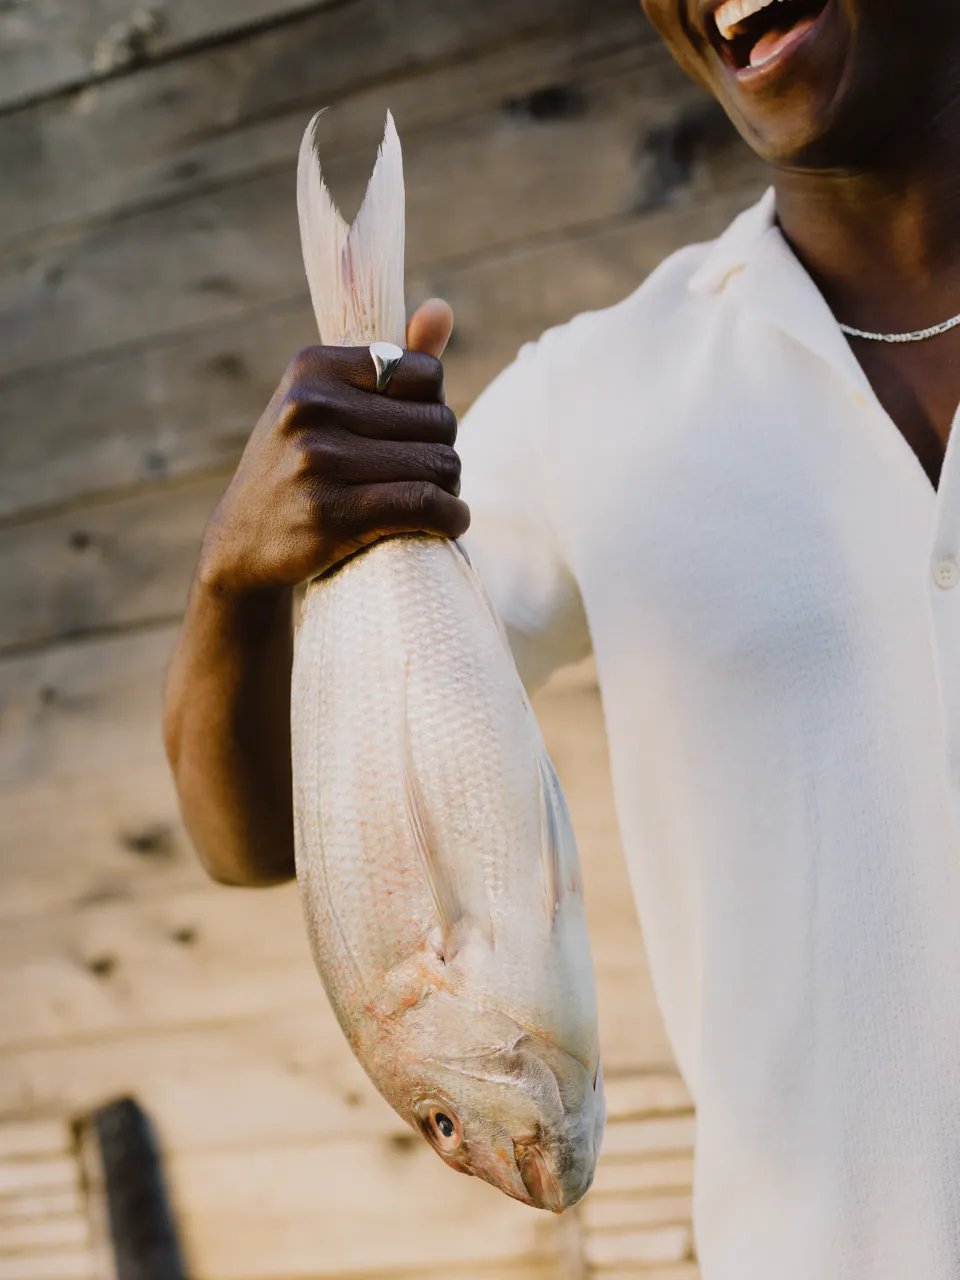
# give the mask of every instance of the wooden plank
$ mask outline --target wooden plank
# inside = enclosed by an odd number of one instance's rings
[[[291,187],[293,163],[279,172],[269,171],[235,184],[201,192],[192,199],[138,212],[109,225],[91,227],[28,255],[0,262],[0,377],[34,371],[132,343],[144,343],[188,326],[227,320],[249,308],[283,301],[303,291],[303,270]],[[556,234],[630,211],[636,204],[638,129],[652,116],[650,106],[620,77],[599,84],[580,110],[544,128],[526,127],[499,109],[416,133],[405,142],[405,165],[408,183],[407,262],[412,273],[525,238]],[[373,145],[334,159],[327,167],[331,186],[348,210],[356,208],[370,174]],[[708,187],[730,179],[728,163],[712,174],[708,162],[701,181]],[[750,157],[747,172],[756,174],[758,162]]]
[[[405,1135],[410,1131],[371,1086],[334,1021],[321,992],[314,990],[310,1002],[281,1014],[265,1010],[254,1018],[233,1022],[220,1019],[194,1026],[135,1033],[130,1027],[120,1037],[90,1037],[0,1054],[0,1107],[11,1111],[28,1091],[35,1103],[60,1107],[74,1114],[87,1114],[108,1099],[134,1093],[152,1119],[166,1146],[179,1151],[220,1149],[369,1135]]]
[[[7,922],[0,938],[0,1044],[6,1047],[86,1036],[250,1016],[267,1009],[309,1011],[315,1001],[319,1016],[325,1015],[324,998],[308,952],[299,902],[292,886],[265,894],[232,893],[211,887],[202,891],[135,903],[106,903],[73,915]],[[177,938],[192,930],[192,941],[186,946]]]
[[[455,1176],[422,1141],[406,1145],[357,1139],[257,1149],[170,1156],[167,1165],[186,1250],[198,1275],[217,1280],[247,1280],[252,1276],[328,1276],[350,1271],[440,1269],[447,1263],[493,1264],[509,1260],[546,1258],[555,1254],[557,1219],[524,1206],[475,1179]]]
[[[602,1154],[590,1196],[596,1199],[608,1195],[615,1196],[659,1190],[684,1190],[692,1187],[694,1175],[694,1159],[691,1152],[678,1155],[665,1155],[652,1158],[628,1160],[611,1160]]]
[[[583,1204],[581,1215],[584,1228],[590,1231],[621,1230],[690,1223],[692,1219],[692,1197],[690,1193],[682,1195],[660,1193],[649,1195],[627,1195],[603,1197],[588,1195]]]
[[[78,1186],[48,1190],[41,1189],[34,1191],[0,1198],[0,1222],[3,1226],[22,1224],[38,1219],[82,1216],[83,1204]]]
[[[230,37],[247,26],[327,6],[332,0],[208,0],[164,0],[160,4],[134,5],[128,0],[95,0],[78,6],[69,0],[50,0],[43,4],[11,4],[0,14],[0,108],[83,84],[177,51],[194,43]]]
[[[292,169],[310,104],[337,103],[323,124],[324,160],[372,144],[391,108],[405,140],[425,127],[471,115],[555,85],[567,86],[574,112],[594,81],[634,67],[651,129],[673,118],[695,94],[660,44],[651,40],[648,27],[633,0],[608,0],[569,31],[561,10],[539,3],[479,5],[457,31],[447,25],[430,51],[423,48],[423,24],[433,18],[433,0],[410,0],[387,9],[364,0],[168,63],[105,83],[79,97],[57,98],[0,119],[0,171],[16,171],[18,180],[0,194],[0,242],[28,245],[53,228],[110,217],[162,200],[169,201],[270,168]],[[536,21],[556,25],[561,29],[511,44],[511,37]],[[414,66],[427,54],[447,60],[434,68]]]
[[[97,1280],[97,1270],[92,1254],[84,1249],[73,1251],[58,1251],[8,1257],[0,1256],[0,1280]]]
[[[18,1223],[5,1223],[0,1220],[0,1256],[14,1252],[71,1249],[77,1247],[85,1248],[89,1242],[89,1232],[86,1219],[78,1215],[39,1219]]]
[[[160,489],[113,503],[96,505],[27,526],[0,528],[0,651],[154,619],[170,620],[183,610],[204,526],[226,487],[228,475],[217,475],[171,489]]]
[[[608,1119],[624,1119],[651,1114],[691,1110],[693,1105],[691,1098],[680,1076],[676,1073],[654,1073],[643,1075],[634,1074],[612,1077],[608,1074],[604,1080]]]
[[[603,1152],[607,1158],[648,1155],[688,1151],[694,1149],[696,1125],[694,1115],[674,1117],[653,1117],[638,1121],[619,1122],[608,1126],[604,1140]]]
[[[688,1225],[669,1226],[617,1233],[586,1233],[584,1251],[588,1265],[599,1268],[620,1267],[626,1264],[646,1264],[682,1263],[689,1260],[693,1252],[692,1228]]]
[[[13,1196],[37,1190],[65,1190],[75,1186],[77,1182],[77,1168],[73,1158],[62,1156],[45,1159],[11,1159],[0,1162],[0,1197]]]
[[[598,1280],[701,1280],[701,1274],[698,1265],[692,1261],[673,1266],[633,1268],[607,1267],[595,1267],[591,1273]]]
[[[45,1155],[59,1155],[72,1149],[72,1137],[69,1125],[61,1118],[39,1118],[32,1119],[0,1121],[0,1160],[18,1157]],[[5,1109],[0,1105],[0,1115]]]

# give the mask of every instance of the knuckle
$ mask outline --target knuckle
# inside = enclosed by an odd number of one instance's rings
[[[281,383],[282,388],[287,392],[316,375],[322,356],[322,348],[314,346],[309,346],[303,348],[296,353],[288,365]]]
[[[302,383],[288,390],[281,403],[276,424],[287,435],[296,435],[303,431],[309,421],[310,426],[323,425],[336,419],[336,407],[333,398],[324,390],[313,386],[308,390]]]
[[[430,522],[434,521],[441,506],[437,489],[430,481],[411,481],[408,486],[408,500],[407,504],[412,513],[419,519]]]
[[[421,357],[424,379],[432,392],[439,396],[444,386],[444,371],[442,361],[435,356],[423,353]]]
[[[452,447],[440,445],[436,449],[434,455],[434,469],[440,481],[446,488],[459,484],[461,477],[461,462],[459,456]]]
[[[421,407],[421,420],[425,434],[438,438],[445,444],[452,445],[455,441],[457,430],[457,420],[455,415],[446,405],[437,403],[423,403]]]

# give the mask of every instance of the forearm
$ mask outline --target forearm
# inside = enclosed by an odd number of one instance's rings
[[[289,716],[292,651],[292,594],[288,589],[234,596],[198,579],[194,585],[167,681],[164,710],[164,739],[179,794],[182,816],[207,872],[215,879],[230,884],[261,885],[288,880],[294,873],[291,762]]]

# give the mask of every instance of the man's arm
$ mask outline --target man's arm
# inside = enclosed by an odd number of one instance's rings
[[[373,393],[373,363],[366,349],[311,348],[296,357],[253,433],[237,471],[208,526],[165,692],[164,737],[187,827],[208,874],[225,883],[263,886],[294,875],[289,707],[292,658],[292,598],[296,586],[386,534],[423,531],[456,538],[466,530],[470,514],[459,498],[459,461],[453,449],[457,421],[444,403],[442,372],[438,359],[449,336],[453,318],[444,303],[425,304],[409,324],[407,353],[385,395]]]

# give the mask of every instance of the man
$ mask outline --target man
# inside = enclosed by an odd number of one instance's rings
[[[474,518],[467,542],[509,629],[520,669],[529,682],[594,648],[603,693],[621,828],[658,993],[678,1061],[699,1105],[695,1219],[704,1280],[953,1280],[960,1274],[960,455],[949,434],[960,391],[960,328],[945,323],[960,307],[960,5],[943,0],[647,0],[647,12],[682,65],[719,99],[746,140],[771,166],[773,190],[714,243],[680,251],[618,307],[581,317],[530,345],[474,406],[462,435],[463,480]],[[269,883],[292,875],[288,705],[292,587],[384,533],[421,529],[454,537],[468,528],[438,357],[451,328],[449,311],[433,302],[412,318],[407,353],[385,397],[375,395],[368,352],[313,349],[297,356],[255,432],[208,532],[169,686],[167,736],[187,822],[211,874],[234,883]]]

